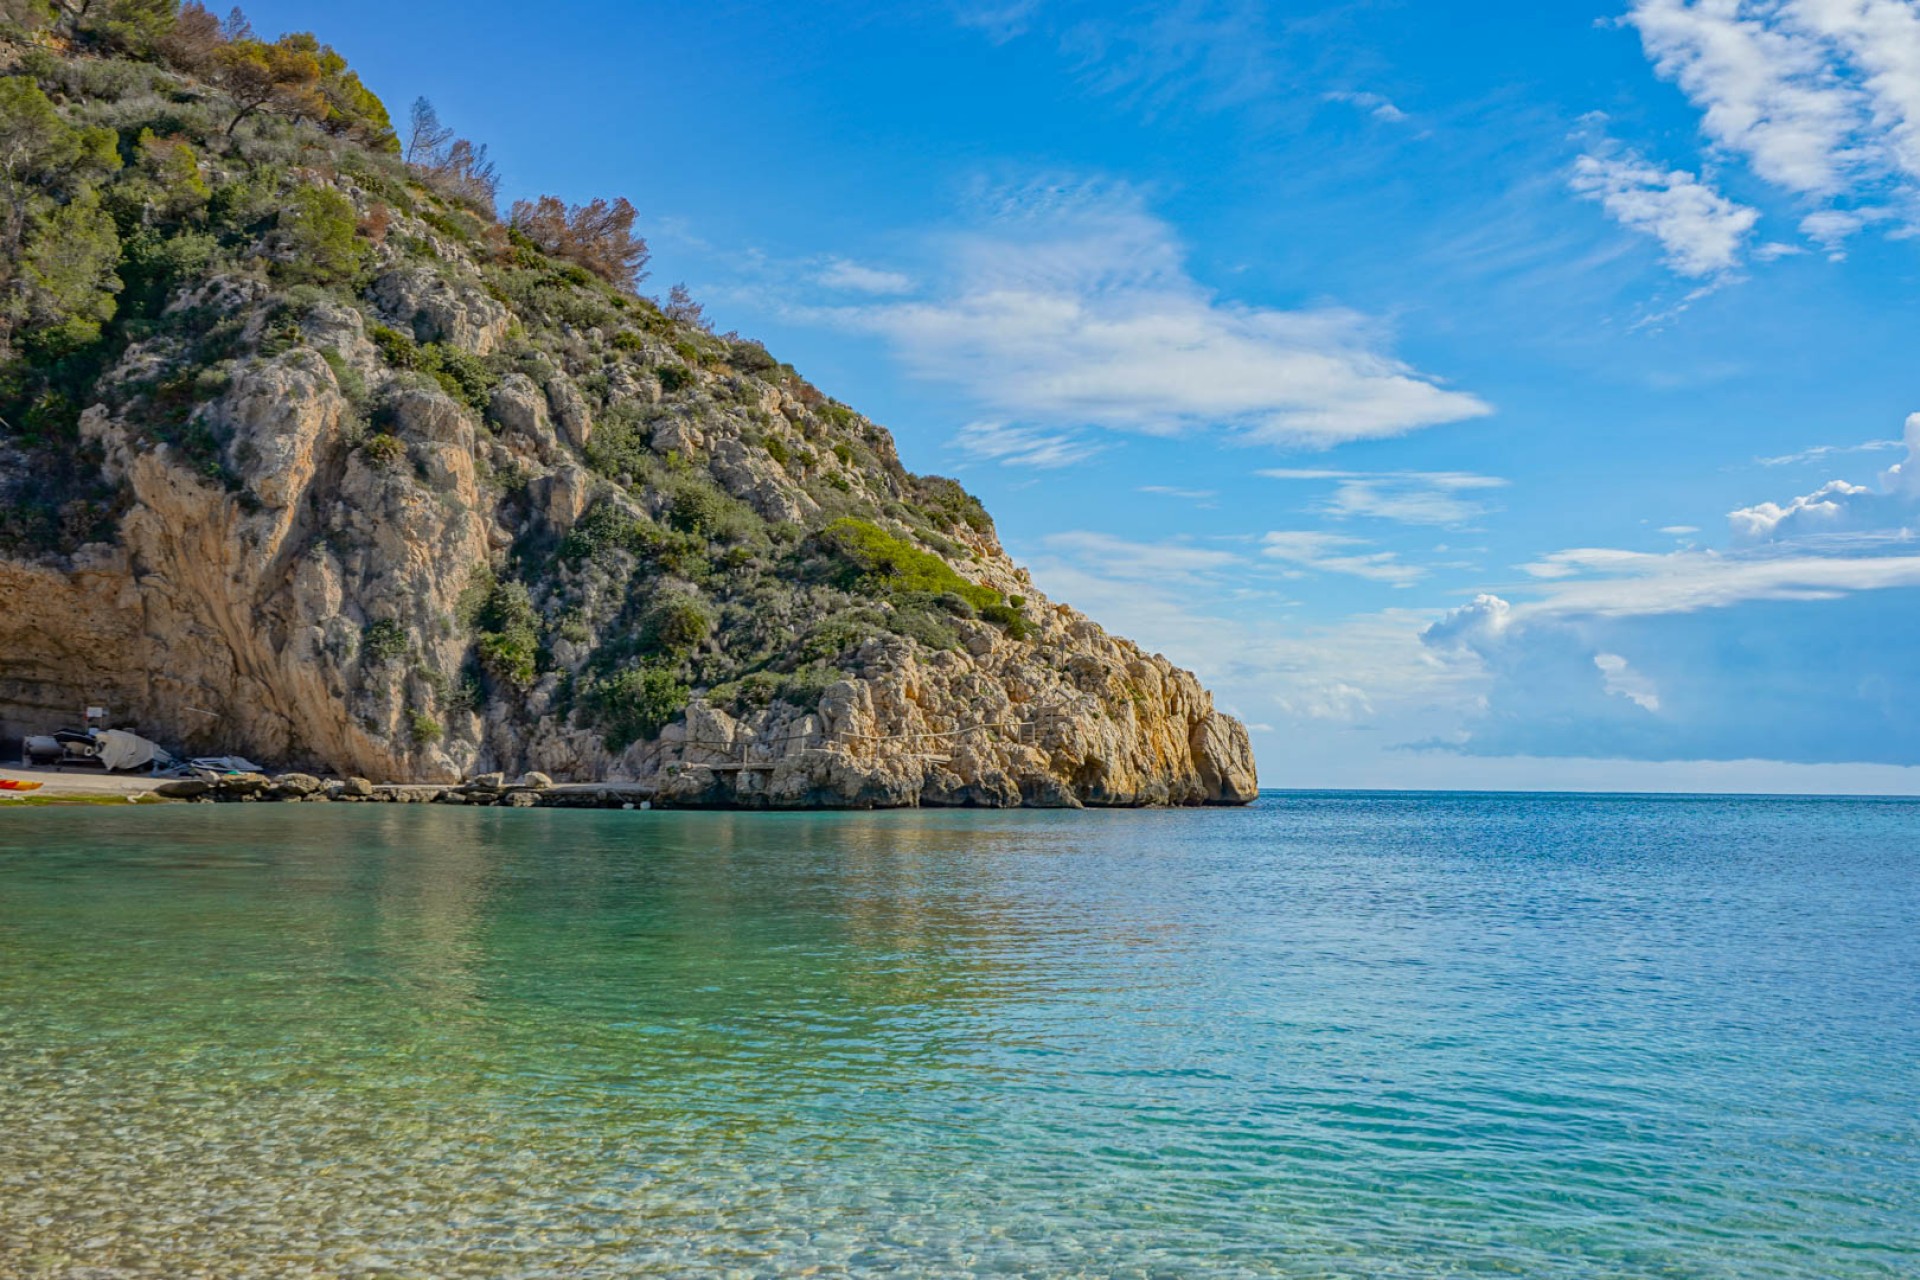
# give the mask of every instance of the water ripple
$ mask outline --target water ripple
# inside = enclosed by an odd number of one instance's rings
[[[835,1276],[1835,1278],[1920,1275],[1920,805],[1874,802],[1287,795],[1239,813],[779,815],[197,809],[12,813],[0,829],[0,1276],[53,1278]]]

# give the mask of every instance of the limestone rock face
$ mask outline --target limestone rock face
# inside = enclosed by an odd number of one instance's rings
[[[402,268],[383,275],[374,284],[371,296],[388,323],[422,342],[439,342],[482,356],[492,354],[503,342],[511,325],[507,309],[484,292],[477,284],[452,281],[431,271],[419,268]]]
[[[411,393],[397,402],[394,421],[414,465],[376,466],[345,435],[347,408],[326,365],[311,352],[296,352],[243,373],[206,413],[230,435],[223,452],[232,478],[226,485],[185,464],[171,447],[145,447],[126,423],[98,407],[83,417],[83,435],[104,452],[107,470],[125,482],[130,503],[116,547],[86,547],[70,566],[0,561],[0,713],[10,725],[72,721],[81,704],[104,704],[176,749],[242,753],[264,761],[391,777],[454,778],[460,769],[445,753],[412,744],[404,716],[410,660],[429,658],[457,667],[463,647],[444,624],[474,567],[490,554],[475,479],[474,431],[457,406],[430,392]],[[406,654],[375,656],[362,643],[370,626],[383,621],[413,639]]]

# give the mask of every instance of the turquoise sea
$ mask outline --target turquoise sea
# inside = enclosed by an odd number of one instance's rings
[[[1920,1277],[1920,804],[1899,801],[1274,793],[1247,811],[758,815],[253,806],[0,811],[0,1277],[114,1277],[1153,1276]]]

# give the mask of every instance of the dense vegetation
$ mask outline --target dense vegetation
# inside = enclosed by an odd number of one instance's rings
[[[431,670],[414,636],[391,622],[367,623],[357,645],[362,680],[412,679],[407,721],[417,742],[438,739],[450,716],[488,702],[546,698],[620,746],[659,731],[699,688],[721,705],[812,704],[871,638],[900,635],[932,650],[959,646],[962,620],[981,619],[1022,640],[1031,632],[1023,601],[965,577],[964,564],[992,545],[992,522],[954,481],[907,474],[884,431],[819,392],[754,342],[716,333],[682,287],[660,303],[639,294],[649,260],[629,201],[536,199],[497,214],[498,176],[484,148],[454,135],[423,100],[397,131],[394,118],[336,51],[308,33],[263,39],[237,11],[226,20],[173,0],[0,0],[0,496],[0,555],[57,556],[113,535],[124,501],[80,427],[83,413],[98,404],[244,502],[228,444],[206,409],[244,369],[312,347],[353,406],[358,456],[403,483],[427,484],[393,415],[398,398],[424,390],[456,403],[484,436],[501,430],[494,407],[503,387],[526,385],[575,396],[595,427],[578,455],[599,484],[586,513],[561,535],[534,519],[526,476],[508,468],[486,476],[489,497],[521,536],[500,561],[477,570],[456,619],[470,640],[461,670]],[[487,355],[384,324],[373,294],[380,273],[411,266],[455,278],[454,263],[512,316],[506,339]],[[773,519],[732,493],[665,433],[698,424],[720,425],[806,497],[803,516]],[[370,376],[317,336],[313,317],[341,306],[359,311],[383,367]]]

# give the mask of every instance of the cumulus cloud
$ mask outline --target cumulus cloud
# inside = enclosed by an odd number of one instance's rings
[[[1910,500],[1920,500],[1920,413],[1910,415],[1905,421],[1902,443],[1907,450],[1906,459],[1890,467],[1882,476],[1882,481],[1889,492]]]
[[[1766,501],[1732,511],[1728,518],[1736,539],[1746,543],[1777,542],[1817,535],[1868,532],[1890,533],[1904,531],[1912,519],[1914,505],[1920,496],[1920,413],[1907,417],[1903,442],[1909,456],[1882,473],[1880,490],[1835,479],[1811,492],[1782,503]],[[1841,450],[1829,448],[1768,462],[1808,460]],[[1880,448],[1878,441],[1854,449]]]
[[[1273,468],[1260,470],[1262,477],[1286,481],[1331,481],[1335,486],[1332,496],[1318,509],[1337,517],[1371,517],[1418,525],[1451,526],[1466,524],[1488,513],[1486,505],[1465,495],[1507,487],[1506,479],[1467,472],[1426,472],[1418,471],[1362,472],[1327,469]]]
[[[1458,738],[1436,739],[1431,745],[1472,755],[1524,755],[1663,760],[1752,760],[1910,764],[1920,762],[1920,723],[1906,711],[1920,691],[1920,654],[1901,638],[1914,609],[1911,592],[1824,589],[1809,596],[1734,592],[1711,599],[1643,598],[1623,612],[1590,611],[1565,583],[1545,602],[1464,606],[1426,629],[1421,638],[1430,652],[1454,670],[1474,673],[1482,694]],[[1910,561],[1877,585],[1920,586],[1920,567]]]
[[[1722,275],[1740,266],[1746,244],[1759,217],[1758,211],[1730,200],[1688,171],[1663,169],[1630,152],[1614,155],[1583,154],[1576,162],[1568,183],[1577,194],[1600,203],[1608,215],[1625,227],[1656,239],[1663,247],[1668,264],[1676,273],[1697,279]]]
[[[881,336],[916,376],[957,386],[991,412],[1011,422],[1052,426],[1094,426],[1161,435],[1218,427],[1245,441],[1325,446],[1356,439],[1385,437],[1490,413],[1484,401],[1419,373],[1388,354],[1376,324],[1342,309],[1282,310],[1226,302],[1191,277],[1179,238],[1129,190],[1083,184],[1029,187],[996,195],[980,228],[942,241],[945,283],[926,298],[826,309],[821,318]]]
[[[1512,607],[1509,602],[1495,595],[1482,592],[1467,604],[1450,611],[1422,631],[1421,640],[1429,646],[1443,651],[1484,653],[1503,638],[1512,621]]]
[[[1745,541],[1762,541],[1807,534],[1841,531],[1859,514],[1856,499],[1873,496],[1873,490],[1836,479],[1822,486],[1811,494],[1794,498],[1784,505],[1768,501],[1730,512],[1728,518],[1736,537]]]
[[[952,441],[954,447],[973,457],[1011,467],[1045,470],[1070,466],[1086,460],[1099,452],[1100,446],[1075,435],[998,422],[982,421],[965,425]]]
[[[1419,567],[1402,563],[1395,553],[1382,551],[1367,552],[1360,549],[1373,545],[1362,539],[1317,531],[1277,531],[1265,534],[1261,541],[1261,554],[1267,558],[1306,570],[1340,574],[1389,583],[1397,587],[1410,586],[1425,574]]]

